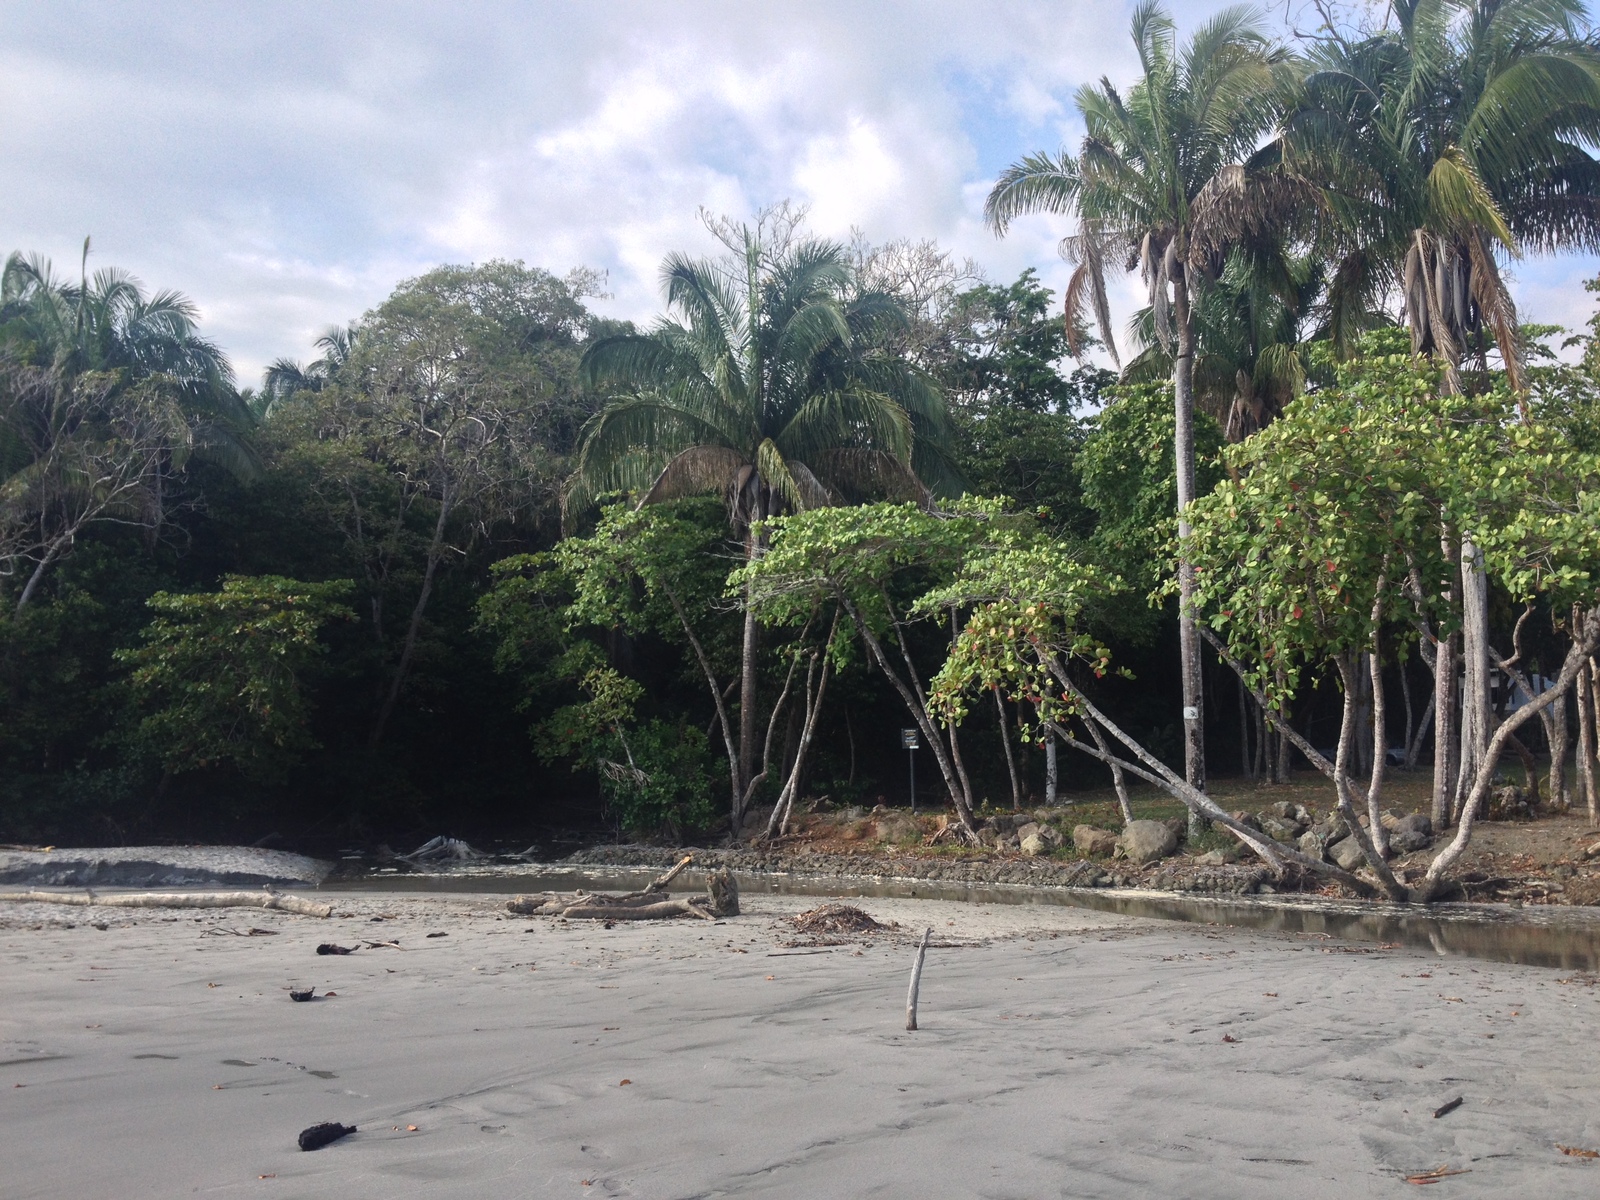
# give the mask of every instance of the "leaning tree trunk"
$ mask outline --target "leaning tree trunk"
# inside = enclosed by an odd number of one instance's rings
[[[1195,331],[1185,275],[1180,267],[1172,281],[1177,342],[1173,373],[1175,413],[1175,465],[1180,559],[1178,564],[1180,656],[1184,738],[1185,780],[1197,791],[1206,791],[1206,775],[1200,642],[1194,616],[1195,575],[1185,549],[1191,530],[1186,510],[1195,497],[1193,365],[1195,350]],[[1189,837],[1196,838],[1205,826],[1200,814],[1192,807],[1188,811]]]
[[[993,690],[999,718],[999,732],[1007,764],[1013,803],[1013,811],[1020,811],[1022,807],[1022,788],[1013,745],[1009,734],[1007,717],[1004,701],[998,688]]]

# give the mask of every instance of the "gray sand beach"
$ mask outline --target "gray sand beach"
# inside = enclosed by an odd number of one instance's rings
[[[497,896],[341,894],[328,921],[257,910],[190,912],[7,905],[0,912],[0,1191],[8,1198],[206,1195],[292,1197],[695,1196],[890,1197],[1338,1197],[1410,1194],[1404,1176],[1447,1167],[1432,1196],[1594,1196],[1600,1162],[1562,1154],[1556,1147],[1600,1148],[1599,988],[1592,977],[1327,939],[1180,925],[1080,910],[881,899],[859,904],[895,930],[815,947],[785,920],[817,899],[749,894],[739,919],[601,925],[506,917]],[[902,1028],[912,941],[933,926],[916,1034]],[[355,1124],[360,1132],[312,1154],[296,1149],[296,1133],[320,1120]],[[344,956],[316,956],[319,943],[395,942]],[[315,1003],[291,1003],[289,987],[316,987]],[[1464,1104],[1440,1119],[1433,1110],[1459,1095]]]

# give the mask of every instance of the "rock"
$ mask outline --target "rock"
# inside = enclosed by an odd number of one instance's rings
[[[1188,826],[1186,817],[1175,817],[1167,819],[1161,823],[1171,830],[1180,843],[1186,840]]]
[[[1273,815],[1263,815],[1260,821],[1260,830],[1275,840],[1287,844],[1291,844],[1298,838],[1300,830],[1297,824],[1291,820],[1285,820]]]
[[[1326,844],[1324,834],[1316,829],[1309,829],[1299,837],[1296,844],[1300,852],[1320,862],[1325,856]]]
[[[1425,836],[1431,838],[1433,831],[1431,819],[1428,815],[1419,813],[1403,815],[1395,826],[1396,830],[1412,830]]]
[[[1019,841],[1024,841],[1031,836],[1037,835],[1041,830],[1041,825],[1037,822],[1028,822],[1017,827],[1015,831]]]
[[[977,831],[977,835],[981,844],[992,848],[998,840],[999,836],[995,828],[991,825],[986,824]]]
[[[1020,839],[1020,852],[1029,857],[1048,856],[1054,848],[1052,843],[1036,832]]]
[[[1256,815],[1242,811],[1238,811],[1231,814],[1234,819],[1240,823],[1258,832],[1261,832],[1261,824],[1260,820]]]
[[[1118,849],[1129,862],[1140,865],[1160,860],[1172,854],[1177,849],[1177,835],[1163,822],[1144,820],[1136,820],[1128,824],[1116,843]]]
[[[1077,825],[1073,831],[1073,843],[1080,852],[1089,855],[1113,854],[1117,845],[1117,835],[1113,832],[1085,825]]]
[[[1076,887],[1103,887],[1110,883],[1110,878],[1098,864],[1086,860],[1069,864],[1059,878],[1059,886]]]
[[[1322,833],[1325,845],[1330,846],[1349,835],[1349,826],[1342,816],[1337,813],[1332,813],[1315,827]]]
[[[1364,864],[1366,860],[1355,837],[1347,836],[1329,849],[1328,853],[1332,860],[1344,870],[1351,871]]]
[[[1281,820],[1293,822],[1297,819],[1297,810],[1300,806],[1288,801],[1280,801],[1269,805],[1261,814],[1264,820],[1267,815],[1276,817]]]
[[[1197,856],[1193,859],[1195,866],[1206,867],[1219,867],[1226,864],[1227,860],[1223,853],[1220,849],[1215,849]]]
[[[891,813],[875,817],[874,826],[878,840],[898,844],[921,839],[921,830],[915,819],[907,813]]]
[[[1408,854],[1428,847],[1432,840],[1430,836],[1414,828],[1402,826],[1390,832],[1389,845],[1394,854]]]
[[[1249,866],[1203,864],[1206,855],[1193,860],[1178,860],[1157,870],[1145,881],[1144,887],[1164,891],[1243,895],[1257,891],[1268,873],[1260,867]]]

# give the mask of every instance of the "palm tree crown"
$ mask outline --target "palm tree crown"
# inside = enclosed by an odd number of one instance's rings
[[[1001,174],[988,199],[985,216],[1000,234],[1018,217],[1031,211],[1079,215],[1079,229],[1061,242],[1062,253],[1077,266],[1066,292],[1070,330],[1085,304],[1091,306],[1109,352],[1118,360],[1105,289],[1106,263],[1122,261],[1141,270],[1149,290],[1156,337],[1170,349],[1173,330],[1170,290],[1190,255],[1197,201],[1224,171],[1253,153],[1271,120],[1272,102],[1282,85],[1290,58],[1258,29],[1252,9],[1228,7],[1202,26],[1180,51],[1172,19],[1152,0],[1144,0],[1134,12],[1132,35],[1142,69],[1141,79],[1124,96],[1108,79],[1080,88],[1074,99],[1087,129],[1079,151],[1030,155]]]
[[[730,519],[740,533],[765,516],[827,505],[873,491],[917,495],[951,487],[943,398],[927,377],[875,344],[877,332],[904,319],[897,304],[885,294],[855,293],[845,247],[824,240],[766,238],[761,224],[728,230],[732,255],[713,261],[669,255],[661,271],[670,312],[647,334],[606,338],[588,350],[582,369],[586,383],[618,394],[585,429],[568,510],[610,489],[643,492],[643,503],[723,489],[728,497]]]
[[[1600,144],[1600,47],[1577,0],[1395,0],[1396,26],[1354,41],[1335,35],[1319,42],[1297,102],[1285,118],[1280,156],[1292,171],[1316,184],[1331,221],[1323,222],[1338,262],[1330,288],[1333,333],[1344,340],[1360,324],[1356,318],[1398,282],[1416,352],[1438,354],[1453,382],[1462,356],[1491,331],[1515,387],[1523,384],[1515,311],[1495,256],[1600,246],[1600,166],[1583,148]]]

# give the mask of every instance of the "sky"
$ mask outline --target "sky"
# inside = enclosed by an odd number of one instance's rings
[[[609,298],[594,303],[606,315],[646,320],[661,309],[656,271],[667,252],[709,253],[719,249],[696,217],[700,208],[741,218],[784,199],[809,206],[813,232],[846,239],[857,228],[873,241],[931,238],[1002,282],[1033,266],[1058,292],[1068,273],[1054,250],[1069,221],[1028,217],[999,240],[981,222],[982,203],[997,172],[1024,153],[1076,142],[1072,91],[1104,74],[1121,85],[1135,75],[1126,3],[1055,0],[720,0],[319,3],[0,1],[0,249],[40,252],[74,275],[84,236],[92,237],[91,266],[123,266],[150,287],[177,288],[198,304],[205,332],[228,352],[246,386],[276,357],[313,358],[312,342],[327,326],[359,317],[402,281],[438,264],[512,258],[562,274],[579,265],[607,271]],[[1511,271],[1524,318],[1580,326],[1593,307],[1580,282],[1600,267],[1592,257],[1522,260]],[[1185,0],[1171,6],[1186,31],[1216,6]],[[1134,282],[1123,281],[1115,300],[1123,316],[1134,306]]]

